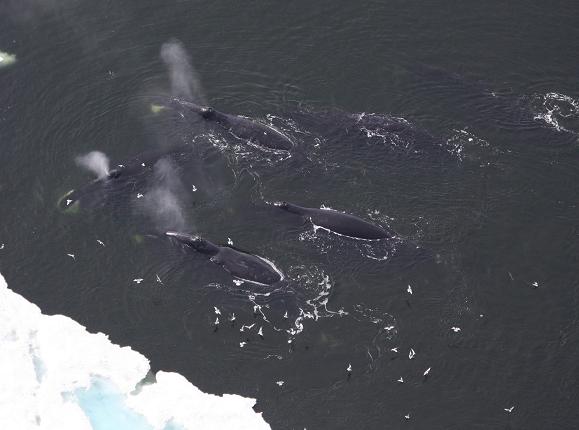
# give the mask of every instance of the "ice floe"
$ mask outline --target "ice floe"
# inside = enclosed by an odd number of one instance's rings
[[[152,376],[148,359],[129,347],[116,346],[102,333],[92,334],[74,320],[62,315],[44,316],[38,307],[9,289],[0,274],[0,378],[2,385],[0,392],[0,429],[50,429],[99,430],[103,429],[160,430],[214,429],[232,428],[241,429],[271,429],[258,412],[253,411],[255,400],[235,395],[216,396],[201,391],[180,374],[160,371]]]

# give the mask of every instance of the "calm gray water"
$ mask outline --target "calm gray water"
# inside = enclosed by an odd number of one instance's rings
[[[257,397],[257,407],[274,429],[575,429],[579,427],[579,215],[579,92],[578,87],[579,7],[573,2],[510,1],[464,2],[245,2],[34,0],[3,0],[0,6],[0,50],[17,54],[17,63],[0,69],[0,269],[12,288],[50,313],[62,313],[150,357],[153,368],[180,372],[204,391]],[[180,143],[196,149],[175,165],[187,228],[219,243],[227,242],[272,260],[286,275],[289,289],[305,313],[294,327],[277,300],[262,303],[263,315],[228,274],[202,256],[184,253],[166,240],[134,237],[158,230],[137,199],[137,192],[148,193],[158,179],[153,174],[112,200],[72,215],[60,212],[55,205],[64,192],[92,180],[91,174],[75,165],[75,157],[93,150],[103,151],[116,165],[145,150]],[[159,56],[161,45],[176,37],[190,54],[208,102],[220,110],[257,118],[280,128],[297,143],[290,158],[259,150],[229,136],[210,136],[193,121],[149,109],[153,98],[170,94],[169,74]],[[397,238],[382,244],[366,243],[324,233],[265,203],[278,200],[347,211],[397,231]],[[392,132],[386,124],[406,123],[402,132]],[[221,310],[219,329],[215,330],[215,306]]]

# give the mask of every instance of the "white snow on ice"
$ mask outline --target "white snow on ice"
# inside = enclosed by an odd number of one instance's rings
[[[150,370],[149,359],[128,347],[121,347],[112,343],[104,333],[92,334],[74,320],[62,315],[44,316],[38,307],[9,289],[4,279],[0,274],[0,412],[0,429],[16,429],[103,430],[107,429],[156,430],[221,429],[228,428],[257,430],[270,428],[259,413],[253,411],[254,399],[228,394],[218,396],[204,393],[179,374],[160,371],[144,380]]]

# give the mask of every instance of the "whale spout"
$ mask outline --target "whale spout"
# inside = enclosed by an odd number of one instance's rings
[[[92,151],[84,155],[76,157],[75,162],[80,166],[96,174],[97,178],[100,179],[107,177],[109,173],[110,167],[110,163],[108,157],[103,152],[99,151]]]

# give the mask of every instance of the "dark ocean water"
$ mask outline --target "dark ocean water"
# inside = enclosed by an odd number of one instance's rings
[[[489,1],[478,4],[459,2],[203,2],[146,0],[117,2],[5,0],[0,4],[0,50],[16,54],[17,63],[0,69],[0,253],[0,268],[10,287],[50,314],[62,313],[149,357],[153,368],[179,372],[204,391],[257,397],[257,407],[274,429],[579,429],[579,60],[579,6],[572,2]],[[157,179],[152,173],[127,193],[74,215],[60,213],[55,204],[64,193],[93,179],[73,161],[78,155],[99,149],[118,165],[141,151],[172,144],[189,144],[193,153],[174,164],[183,188],[179,194],[188,228],[218,243],[228,242],[273,261],[281,269],[305,314],[283,318],[284,307],[273,299],[258,309],[227,273],[201,256],[184,253],[164,239],[134,240],[157,229],[140,204],[136,193],[147,194]],[[297,143],[290,157],[261,150],[227,136],[209,135],[195,122],[150,110],[151,99],[169,94],[169,77],[159,54],[161,45],[176,37],[190,54],[208,103],[223,111],[249,116],[277,126]],[[318,231],[266,203],[279,200],[349,212],[396,230],[397,238],[377,245]],[[221,311],[219,328],[215,330],[215,306]],[[392,123],[405,124],[400,131],[387,127]],[[235,323],[225,321],[235,312]]]

